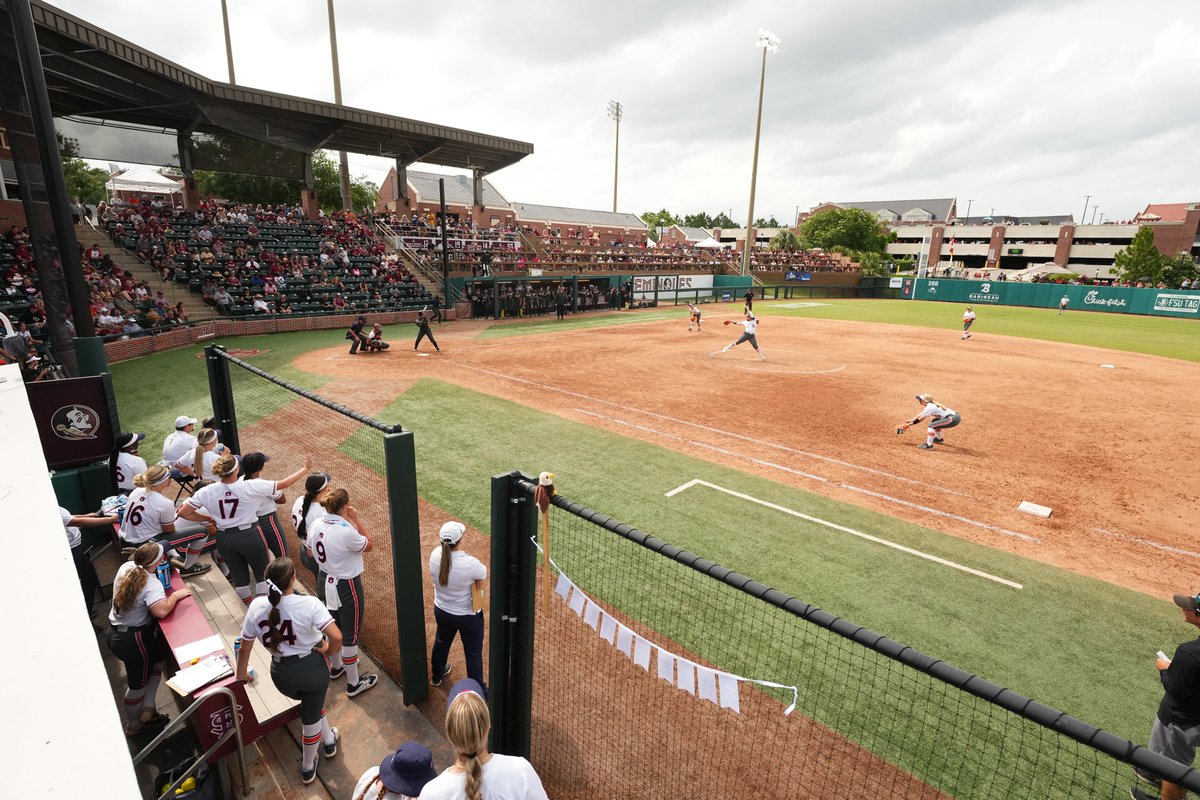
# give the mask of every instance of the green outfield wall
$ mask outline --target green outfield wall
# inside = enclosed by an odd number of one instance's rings
[[[900,296],[906,299],[953,302],[974,305],[1006,305],[1049,308],[1057,308],[1064,294],[1068,299],[1068,309],[1074,311],[1096,311],[1200,319],[1200,292],[1179,290],[996,281],[980,281],[949,279],[904,278]]]

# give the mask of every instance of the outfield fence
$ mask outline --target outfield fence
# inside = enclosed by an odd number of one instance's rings
[[[345,488],[374,541],[372,551],[364,556],[362,646],[403,687],[406,704],[422,700],[429,692],[424,617],[422,556],[420,542],[413,434],[315,394],[228,354],[221,346],[211,345],[205,349],[216,427],[222,431],[222,441],[236,453],[263,452],[272,459],[262,474],[266,479],[282,477],[302,465],[305,453],[313,453],[314,470],[331,474],[331,488]],[[315,576],[298,562],[299,541],[289,518],[292,504],[304,491],[302,482],[289,489],[287,502],[278,510],[289,539],[289,553],[297,563],[297,578],[315,592]]]
[[[802,797],[1007,798],[1127,798],[1135,767],[1200,791],[1200,775],[1185,766],[678,548],[558,495],[548,513],[551,570],[535,566],[545,558],[533,479],[516,473],[493,478],[491,652],[494,751],[528,754],[554,798]],[[1087,681],[1088,665],[1062,665]]]

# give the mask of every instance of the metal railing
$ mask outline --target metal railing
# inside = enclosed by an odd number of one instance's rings
[[[219,694],[228,698],[230,717],[234,725],[224,733],[201,755],[164,791],[158,796],[158,800],[174,796],[175,790],[218,750],[231,738],[236,738],[236,752],[238,759],[241,777],[241,796],[245,797],[249,790],[248,774],[244,754],[244,745],[238,716],[236,697],[229,687],[216,687],[205,692],[197,697],[188,708],[173,720],[144,748],[132,759],[135,768],[170,735],[184,723],[206,700]]]

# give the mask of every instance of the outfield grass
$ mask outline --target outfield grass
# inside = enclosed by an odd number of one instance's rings
[[[1200,362],[1200,321],[1175,318],[1073,311],[1059,317],[1057,310],[1011,306],[978,306],[974,307],[978,317],[971,331],[977,336],[994,334],[1062,342]],[[761,302],[754,307],[757,313],[773,316],[807,317],[916,326],[961,331],[961,317],[965,304],[941,302],[862,299],[800,299]],[[790,304],[818,303],[813,307],[787,308]]]
[[[1162,317],[1072,311],[1060,317],[1055,309],[1041,309],[1010,306],[975,306],[978,318],[972,330],[977,335],[1001,335],[1061,342],[1200,362],[1200,321]],[[960,331],[963,304],[921,301],[858,299],[799,298],[792,300],[758,301],[754,310],[761,315],[817,318],[904,325]],[[480,334],[479,339],[566,331],[661,320],[686,320],[686,304],[652,310],[598,315],[575,315],[561,321],[546,317],[492,326]],[[711,317],[741,314],[741,302],[705,304],[702,309]],[[792,305],[814,304],[806,307],[788,308]]]

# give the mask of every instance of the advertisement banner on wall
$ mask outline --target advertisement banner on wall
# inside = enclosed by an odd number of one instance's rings
[[[1009,305],[1044,308],[1057,308],[1061,299],[1066,296],[1068,310],[1177,316],[1187,315],[1200,320],[1200,292],[1164,292],[1147,288],[1070,284],[959,280],[955,279],[917,279],[911,295],[913,299],[986,305]],[[909,297],[907,283],[901,295]]]
[[[633,295],[635,300],[654,300],[657,292],[657,299],[662,301],[679,299],[686,301],[694,300],[699,296],[707,296],[712,293],[713,275],[660,275],[658,276],[634,276],[633,281]]]
[[[1157,293],[1152,310],[1163,313],[1178,314],[1190,314],[1195,315],[1200,314],[1200,295],[1189,294]]]

